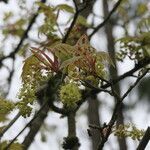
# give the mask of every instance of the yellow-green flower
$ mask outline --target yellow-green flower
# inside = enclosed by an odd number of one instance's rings
[[[81,93],[79,87],[74,83],[70,83],[68,84],[67,84],[61,87],[60,92],[60,98],[63,104],[64,104],[69,107],[71,107],[75,106],[76,102],[79,102],[77,101],[81,100]]]

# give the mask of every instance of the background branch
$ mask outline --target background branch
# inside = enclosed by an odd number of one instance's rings
[[[122,1],[123,0],[118,0],[118,1],[114,6],[112,10],[110,12],[106,18],[107,19],[103,19],[105,20],[97,26],[89,36],[90,40],[92,36],[96,33],[97,33],[98,30],[104,26],[113,14],[117,9]]]
[[[14,58],[16,53],[19,51],[24,41],[28,36],[28,34],[32,27],[35,22],[36,19],[38,15],[38,12],[32,17],[32,18],[29,23],[29,24],[27,28],[23,34],[17,46],[13,52],[12,52],[8,55],[1,58],[0,59],[0,63],[1,65],[2,61],[8,58]],[[41,0],[42,3],[45,3],[47,1],[45,0]],[[38,10],[39,12],[40,7],[39,6]]]
[[[118,111],[123,101],[126,97],[134,88],[145,75],[147,74],[148,70],[148,68],[135,82],[131,87],[130,85],[130,87],[121,98],[119,97],[115,94],[113,95],[118,99],[116,104],[111,118],[107,126],[107,130],[105,136],[104,135],[98,147],[98,150],[102,150],[106,141],[107,141],[111,133],[112,128],[115,123],[118,116]]]
[[[139,144],[137,148],[137,150],[144,150],[146,147],[150,139],[150,127],[148,127],[144,135]]]

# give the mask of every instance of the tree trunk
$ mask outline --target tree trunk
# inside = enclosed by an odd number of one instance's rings
[[[27,150],[34,140],[35,137],[38,132],[43,124],[44,121],[47,116],[49,109],[48,104],[41,112],[39,116],[34,120],[30,127],[30,131],[29,132],[25,138],[22,144],[23,144],[24,148],[24,150]]]
[[[75,112],[71,112],[68,116],[68,138],[77,138],[76,135],[76,125],[75,116]],[[78,150],[79,144],[77,140],[75,143],[75,146],[71,149],[74,150]]]
[[[99,103],[97,97],[96,99],[96,95],[93,96],[88,98],[88,123],[91,124],[95,125],[100,126],[99,108]],[[91,147],[93,147],[90,149],[96,150],[99,143],[101,139],[101,135],[96,131],[98,130],[92,129],[91,130],[92,135],[91,137],[92,143]],[[80,14],[84,17],[87,18],[92,12],[93,7],[96,1],[97,0],[88,0],[89,4],[88,7]]]
[[[107,22],[106,26],[105,24],[105,31],[108,45],[107,43],[107,46],[109,54],[115,65],[115,68],[111,66],[110,66],[109,70],[110,74],[110,78],[113,79],[117,77],[118,75],[118,70],[116,65],[115,56],[114,42],[114,38],[112,33],[113,29],[112,24],[111,26],[110,22]],[[118,111],[117,125],[122,124],[124,124],[123,108],[123,103],[122,106],[120,108],[119,113]],[[125,138],[118,138],[119,146],[120,150],[127,150],[127,147]],[[104,17],[105,19],[109,12],[108,9],[108,2],[107,0],[103,0],[103,5]],[[120,88],[119,84],[116,84],[114,87],[115,90],[120,97]]]
[[[88,100],[88,118],[89,124],[94,124],[92,125],[100,126],[99,115],[99,103],[96,97],[97,96],[92,96],[94,97],[90,97]],[[94,129],[90,129],[92,142],[92,149],[95,150],[96,150],[101,139],[101,135],[100,134],[98,131]]]
[[[99,126],[100,126],[99,111],[99,103],[96,97],[97,96],[92,96],[94,97],[89,97],[88,100],[88,120],[89,124],[93,124]],[[96,1],[97,0],[87,0],[86,2],[88,3],[88,7],[85,7],[87,8],[83,10],[80,15],[81,15],[85,18],[87,19],[88,16],[92,13],[93,7]],[[97,131],[93,130],[91,131],[92,133],[92,138],[91,136],[92,144],[92,148],[90,149],[96,150],[96,147],[100,141],[100,135]],[[84,34],[86,32],[86,28],[84,29],[83,27],[81,32]],[[77,3],[79,3],[79,0],[76,0]]]

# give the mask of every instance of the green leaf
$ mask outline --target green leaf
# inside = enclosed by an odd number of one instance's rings
[[[82,58],[82,56],[74,56],[74,57],[67,60],[66,60],[61,64],[60,69],[62,69],[66,67],[71,64],[72,64]]]
[[[49,49],[53,54],[54,52],[55,56],[57,56],[60,61],[62,62],[72,57],[74,52],[75,52],[75,48],[74,47],[67,44],[59,43],[61,44],[55,44],[55,45],[50,47]]]
[[[80,15],[79,15],[77,19],[77,24],[82,25],[86,27],[90,27],[90,24],[87,23],[87,19],[84,17]]]
[[[88,38],[88,37],[85,33],[84,36],[83,34],[77,42],[75,46],[80,47],[82,47],[84,45],[90,45]]]
[[[96,52],[96,56],[98,61],[107,63],[113,66],[114,68],[115,66],[112,60],[107,52],[99,51],[100,52]]]
[[[75,13],[74,8],[66,4],[59,4],[61,5],[57,5],[56,8],[57,9],[69,12],[70,13]]]

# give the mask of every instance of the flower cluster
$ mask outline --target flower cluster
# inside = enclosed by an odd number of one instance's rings
[[[117,127],[116,128],[114,131],[114,135],[120,137],[130,137],[134,140],[139,140],[143,137],[144,133],[144,131],[142,130],[140,130],[133,125],[128,124],[126,125],[120,125]]]
[[[70,84],[67,84],[61,87],[60,92],[60,98],[63,104],[67,106],[68,107],[74,107],[79,100],[81,100],[81,93],[79,88],[76,84],[72,83],[68,83]]]

